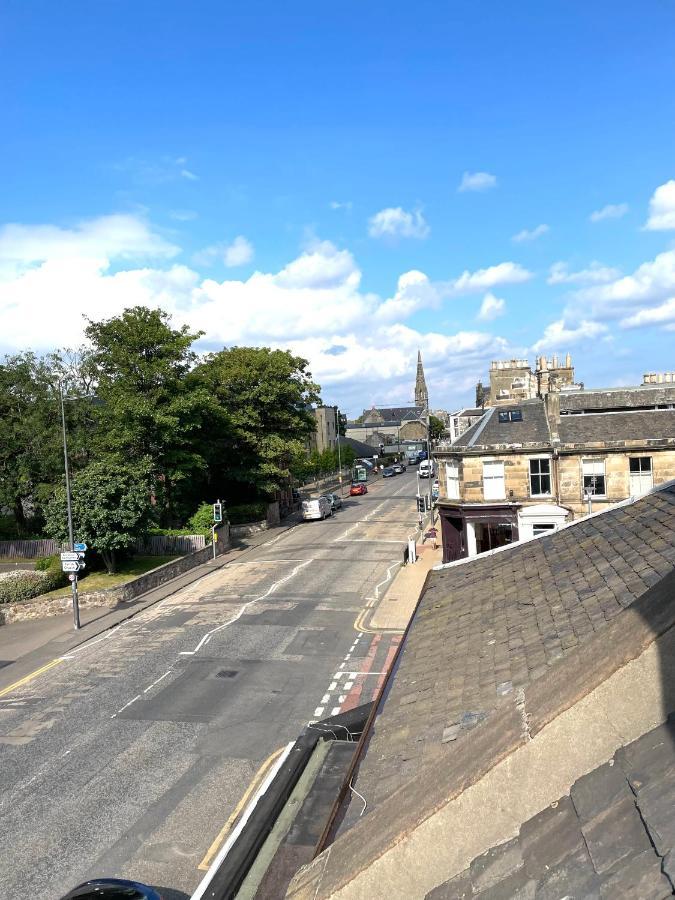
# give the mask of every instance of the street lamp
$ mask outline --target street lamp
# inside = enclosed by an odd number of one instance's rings
[[[343,482],[341,460],[340,434],[338,409],[336,405],[334,408],[335,415],[336,437],[338,460],[338,473],[340,496],[343,497]]]
[[[63,384],[59,380],[58,385],[60,404],[62,431],[67,508],[69,551],[74,552],[75,548],[72,509],[72,501],[70,481],[65,412],[65,400],[89,399],[98,400],[95,395],[86,395],[65,398],[63,391]],[[78,591],[77,584],[77,573],[73,572],[71,576],[72,599],[73,605],[73,619],[75,631],[81,628]]]

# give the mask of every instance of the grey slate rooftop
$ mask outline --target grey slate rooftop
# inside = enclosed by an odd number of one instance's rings
[[[560,394],[560,402],[561,412],[578,412],[582,410],[651,407],[659,405],[675,405],[675,384],[662,383],[653,385],[643,385],[632,387],[624,387],[569,391],[564,389]]]
[[[675,723],[669,720],[617,752],[613,759],[579,779],[572,786],[570,793],[521,825],[518,836],[489,850],[473,860],[467,869],[428,893],[425,900],[454,900],[477,897],[481,900],[506,900],[512,898],[539,900],[561,900],[565,898],[601,898],[641,900],[659,900],[674,895],[675,874]]]
[[[640,438],[648,438],[650,442],[654,441],[675,440],[675,409],[670,410],[661,410],[570,415],[561,416],[559,427],[560,440],[564,444],[587,444],[595,442],[602,442],[611,446],[616,443],[630,442]]]
[[[373,725],[367,751],[361,762],[355,787],[368,798],[370,812],[391,793],[414,777],[423,763],[440,763],[452,751],[455,740],[492,715],[502,703],[549,672],[554,664],[602,633],[611,621],[675,569],[675,485],[670,484],[635,501],[573,523],[560,531],[508,549],[432,572]]]
[[[544,445],[550,443],[550,435],[543,401],[538,399],[517,402],[509,406],[495,407],[486,410],[486,415],[473,425],[453,443],[453,447],[461,448],[513,444],[520,445],[531,444]],[[499,422],[499,413],[513,409],[522,410],[522,421]]]

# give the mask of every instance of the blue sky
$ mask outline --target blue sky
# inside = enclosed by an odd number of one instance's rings
[[[423,351],[433,405],[450,409],[471,401],[473,384],[494,358],[571,351],[579,378],[589,385],[639,382],[644,371],[675,369],[675,13],[671,2],[345,3],[337,5],[251,2],[236,8],[216,2],[6,2],[0,12],[0,77],[3,88],[2,191],[0,195],[0,351],[49,349],[80,340],[83,309],[95,317],[112,315],[134,302],[157,305],[206,333],[202,349],[249,343],[287,347],[308,358],[326,399],[354,413],[372,402],[404,402],[412,392],[417,347]]]

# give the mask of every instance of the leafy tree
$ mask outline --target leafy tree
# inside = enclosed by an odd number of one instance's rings
[[[208,503],[204,502],[198,508],[188,521],[188,526],[193,529],[197,533],[201,533],[211,529],[214,523],[213,516],[213,505]]]
[[[149,458],[153,464],[155,494],[160,520],[170,523],[186,511],[184,494],[191,492],[190,479],[204,471],[205,462],[199,450],[198,436],[209,399],[199,382],[188,374],[197,359],[191,345],[203,333],[191,331],[185,326],[174,330],[166,313],[141,307],[126,309],[121,315],[99,322],[89,321],[86,334],[92,344],[92,361],[96,371],[98,396],[102,402],[98,443],[100,453],[120,454],[132,465]]]
[[[446,428],[442,420],[436,416],[430,414],[429,419],[429,432],[431,440],[436,440],[442,437],[445,432]]]
[[[307,369],[307,361],[286,351],[267,348],[235,347],[209,355],[193,374],[207,390],[212,403],[204,433],[206,454],[212,471],[225,467],[228,479],[238,483],[250,494],[271,498],[306,455],[306,439],[315,429],[315,421],[310,409],[312,403],[319,402],[318,385],[314,384]]]
[[[128,460],[119,456],[108,456],[92,463],[75,475],[71,484],[74,529],[77,540],[84,541],[100,552],[109,574],[116,572],[116,553],[132,546],[137,538],[145,534],[151,519],[150,493],[152,461],[147,457],[130,464]],[[58,487],[46,508],[47,530],[56,540],[68,540],[66,487]]]
[[[356,458],[356,455],[352,447],[341,443],[340,448],[340,457],[343,467],[347,467],[351,468]]]

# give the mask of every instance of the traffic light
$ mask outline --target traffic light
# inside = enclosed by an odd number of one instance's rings
[[[418,512],[423,513],[426,511],[425,502],[425,498],[423,497],[417,497],[417,508]]]
[[[221,500],[213,504],[213,519],[215,524],[222,523],[223,519],[222,509],[222,505]]]

